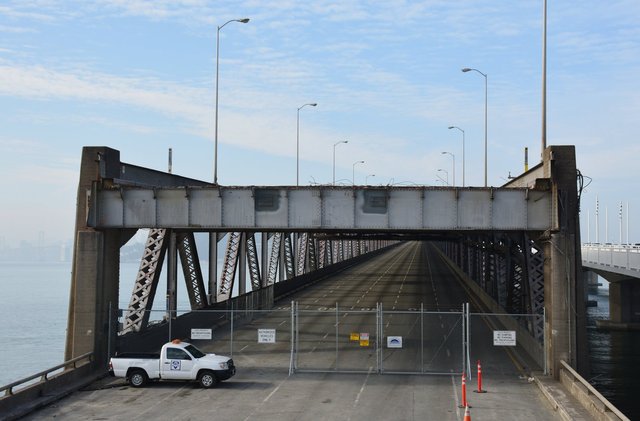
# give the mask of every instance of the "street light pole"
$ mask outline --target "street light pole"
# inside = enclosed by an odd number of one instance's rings
[[[457,186],[456,185],[455,178],[455,156],[453,153],[445,151],[446,152],[442,152],[442,154],[447,154],[451,156],[453,161],[453,187]]]
[[[353,163],[352,168],[352,185],[355,186],[355,165],[356,165],[360,163],[365,163],[365,161],[361,160],[362,161],[357,161]]]
[[[487,129],[488,97],[488,75],[476,69],[472,68],[463,68],[462,71],[463,72],[475,71],[483,76],[485,80],[485,98],[484,121],[484,180],[484,186],[487,187]]]
[[[365,179],[365,185],[368,185],[368,178],[371,177],[375,177],[375,174],[370,174],[366,176]]]
[[[340,142],[336,142],[333,146],[333,183],[332,183],[335,187],[335,154],[336,146],[343,143],[345,144],[349,142],[347,141],[338,141]]]
[[[313,106],[313,107],[317,106],[317,103],[307,103],[297,108],[297,129],[296,144],[297,148],[296,155],[296,186],[299,186],[299,120],[300,110],[306,106]]]
[[[542,142],[541,160],[543,159],[544,149],[545,151],[547,143],[546,100],[546,92],[547,54],[547,0],[543,0],[543,35],[542,80],[542,111],[541,134]]]
[[[217,172],[218,150],[218,113],[219,81],[219,43],[220,31],[223,27],[232,22],[248,23],[250,19],[248,18],[241,19],[233,19],[228,21],[222,25],[217,27],[216,46],[216,79],[215,102],[215,124],[214,135],[215,139],[214,144],[214,184],[218,185],[217,184]]]
[[[462,129],[456,126],[450,126],[447,128],[452,129],[457,129],[462,132],[462,164],[463,168],[462,177],[462,187],[465,187],[465,131]]]
[[[448,187],[449,183],[448,171],[443,169],[439,169],[436,171],[440,172],[444,172],[446,176],[446,184]]]

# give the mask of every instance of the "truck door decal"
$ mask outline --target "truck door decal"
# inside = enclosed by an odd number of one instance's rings
[[[171,366],[170,370],[174,371],[178,371],[181,370],[181,360],[171,360]]]

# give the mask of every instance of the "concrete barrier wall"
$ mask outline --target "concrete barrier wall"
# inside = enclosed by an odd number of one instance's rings
[[[0,419],[5,420],[12,420],[17,419],[37,409],[45,406],[65,396],[94,381],[98,378],[92,363],[87,363],[76,368],[64,371],[46,380],[38,382],[18,391],[11,395],[0,398]]]
[[[518,345],[539,365],[540,369],[544,369],[544,348],[526,329],[521,326],[513,319],[509,317],[498,317],[503,329],[516,331]],[[492,297],[488,294],[475,282],[466,275],[460,268],[438,249],[442,257],[445,261],[469,290],[471,290],[475,297],[480,300],[482,304],[489,312],[508,315],[504,313],[504,309],[498,305]]]
[[[561,382],[567,389],[585,408],[590,413],[599,421],[630,421],[630,419],[624,415],[564,361],[561,361],[560,378]]]

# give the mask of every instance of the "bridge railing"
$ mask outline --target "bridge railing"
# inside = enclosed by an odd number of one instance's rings
[[[32,375],[0,387],[0,392],[4,397],[12,395],[16,392],[34,384],[39,382],[42,383],[49,381],[51,375],[61,374],[64,370],[75,369],[82,363],[82,365],[92,361],[93,356],[93,352],[89,352],[60,364]],[[15,389],[21,386],[23,386],[21,389]],[[33,381],[39,379],[36,383]]]
[[[640,245],[630,244],[582,244],[582,257],[583,263],[606,266],[616,268],[640,272]]]

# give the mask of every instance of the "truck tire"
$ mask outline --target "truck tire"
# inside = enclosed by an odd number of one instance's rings
[[[199,373],[198,377],[198,381],[201,387],[206,389],[214,386],[218,383],[218,379],[217,378],[213,372],[209,370],[204,370]]]
[[[146,385],[148,381],[148,377],[145,371],[141,369],[133,369],[129,374],[129,378],[128,378],[130,385],[137,388],[142,387]]]

